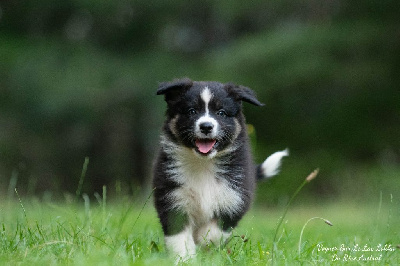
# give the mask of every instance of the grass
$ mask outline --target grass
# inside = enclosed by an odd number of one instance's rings
[[[134,200],[126,197],[110,202],[100,198],[91,201],[84,195],[85,200],[81,202],[71,200],[63,202],[40,201],[36,198],[16,198],[0,201],[0,264],[8,265],[150,265],[158,263],[163,265],[174,264],[174,259],[166,255],[162,232],[150,199],[144,200]],[[400,265],[400,251],[397,246],[400,242],[400,211],[399,204],[392,195],[378,195],[376,204],[354,205],[347,201],[338,201],[331,203],[298,204],[290,207],[279,230],[274,244],[273,237],[283,212],[281,208],[268,209],[256,206],[247,214],[233,233],[234,237],[225,247],[212,247],[200,250],[196,258],[189,264],[214,265],[266,265],[277,264],[331,265],[335,259],[339,265]],[[314,217],[323,217],[331,222],[334,226],[329,226],[319,219],[310,219]],[[377,261],[362,261],[369,258],[380,259]],[[353,258],[361,260],[349,262]],[[272,248],[274,255],[272,262]]]

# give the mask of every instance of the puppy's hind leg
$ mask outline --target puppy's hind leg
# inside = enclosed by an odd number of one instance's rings
[[[279,173],[281,164],[282,158],[289,155],[289,151],[290,150],[286,149],[281,151],[276,152],[271,155],[261,164],[257,166],[257,180],[259,180],[277,175]]]
[[[213,219],[212,221],[198,229],[195,234],[195,241],[202,246],[207,246],[211,244],[216,245],[224,244],[231,235],[231,231],[225,231],[217,224],[217,220]]]

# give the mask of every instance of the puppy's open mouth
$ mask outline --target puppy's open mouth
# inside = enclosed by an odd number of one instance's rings
[[[195,142],[196,147],[199,152],[205,155],[209,153],[215,145],[216,144],[216,140],[214,139],[196,139]]]

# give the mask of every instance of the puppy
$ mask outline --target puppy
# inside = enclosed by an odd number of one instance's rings
[[[231,234],[231,231],[250,207],[253,197],[256,181],[277,174],[280,166],[282,157],[289,155],[287,150],[274,153],[258,166],[254,165],[251,156],[245,121],[242,111],[242,101],[258,106],[264,105],[257,100],[253,91],[246,87],[216,82],[198,82],[187,79],[182,79],[169,82],[161,83],[157,91],[157,95],[164,95],[167,103],[166,119],[161,137],[161,147],[155,163],[153,183],[155,188],[154,195],[155,204],[165,237],[166,248],[172,253],[187,258],[195,254],[197,244],[203,245],[224,243]]]

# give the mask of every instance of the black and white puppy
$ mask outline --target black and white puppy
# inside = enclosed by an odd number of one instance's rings
[[[164,95],[167,105],[166,119],[161,138],[161,147],[155,164],[153,184],[155,188],[154,196],[155,204],[165,237],[165,243],[168,250],[184,258],[195,254],[196,244],[204,245],[211,243],[218,244],[224,242],[230,235],[232,230],[249,208],[252,201],[257,179],[273,176],[278,173],[282,157],[288,155],[287,150],[274,153],[258,166],[254,165],[251,157],[245,119],[242,113],[242,101],[259,106],[264,105],[257,100],[253,91],[248,88],[231,84],[222,84],[218,82],[196,82],[189,79],[182,79],[169,82],[161,83],[157,91],[157,95]]]

